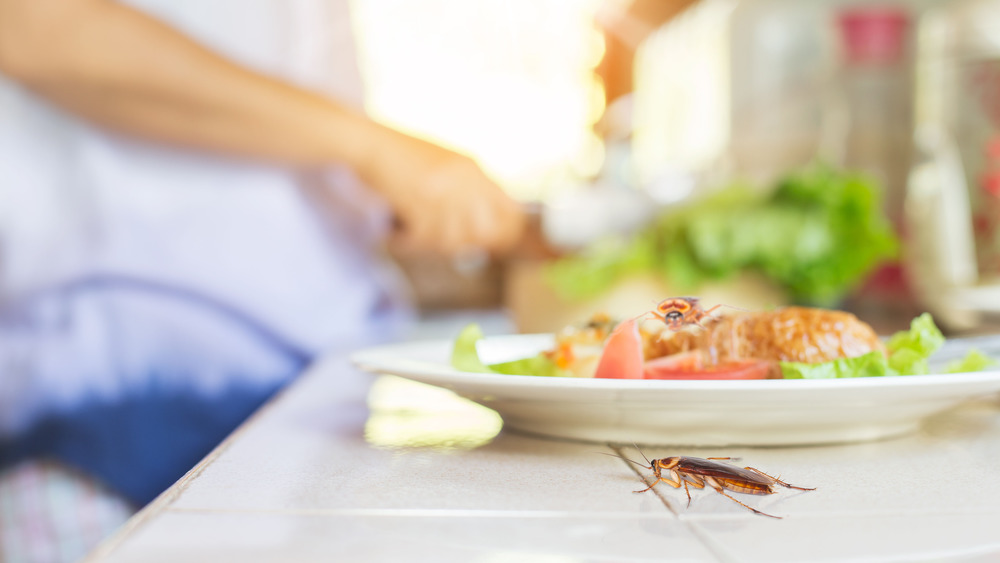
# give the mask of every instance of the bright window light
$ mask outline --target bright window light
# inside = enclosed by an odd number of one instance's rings
[[[598,2],[594,0],[353,0],[354,22],[359,43],[361,67],[368,87],[366,106],[374,118],[391,126],[471,155],[514,196],[524,200],[541,199],[568,185],[596,175],[602,163],[603,145],[592,128],[603,112],[603,94],[594,70],[603,53],[603,41],[592,21]]]

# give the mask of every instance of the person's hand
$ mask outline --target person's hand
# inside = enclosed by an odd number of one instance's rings
[[[525,217],[520,205],[509,197],[496,183],[489,179],[472,159],[430,143],[382,127],[371,145],[369,157],[360,173],[369,185],[383,196],[394,210],[399,228],[399,242],[416,249],[437,251],[453,255],[468,251],[486,250],[492,252],[505,252],[520,240],[525,224]]]

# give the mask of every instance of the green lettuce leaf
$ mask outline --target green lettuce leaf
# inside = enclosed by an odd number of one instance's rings
[[[554,361],[543,355],[538,355],[533,357],[525,358],[502,363],[492,364],[488,367],[494,372],[511,375],[530,375],[552,377],[562,377],[569,376],[569,374],[558,368]]]
[[[898,332],[890,338],[886,345],[890,367],[902,375],[921,375],[929,373],[927,359],[944,344],[945,340],[943,335],[934,323],[930,313],[924,313],[912,321],[910,330]]]
[[[828,306],[856,285],[881,262],[897,255],[898,241],[880,206],[880,187],[868,177],[817,164],[787,175],[767,194],[735,184],[708,196],[669,210],[634,236],[602,240],[577,254],[555,261],[546,273],[547,282],[565,299],[580,300],[594,297],[625,276],[648,271],[661,276],[680,292],[694,291],[705,282],[724,279],[745,270],[760,272],[785,289],[796,302]]]
[[[451,363],[454,368],[463,371],[483,373],[493,373],[513,375],[528,375],[554,377],[569,377],[572,373],[559,369],[553,361],[542,354],[532,357],[487,365],[481,361],[476,346],[483,336],[480,327],[475,324],[470,324],[461,331],[454,343],[451,358]]]
[[[908,375],[921,375],[929,373],[928,358],[944,344],[945,338],[934,323],[930,314],[925,313],[911,321],[910,330],[896,332],[886,344],[887,355],[877,352],[872,352],[859,357],[838,359],[833,361],[813,364],[785,362],[780,364],[784,378],[790,379],[820,379]]]
[[[989,369],[995,369],[1000,366],[1000,363],[984,354],[978,350],[973,349],[967,354],[965,358],[951,362],[945,368],[946,373],[957,373],[981,371]]]
[[[858,357],[839,359],[827,362],[811,364],[812,363],[781,362],[780,365],[784,379],[826,379],[887,376],[898,375],[890,366],[883,353],[875,351]]]
[[[480,360],[476,346],[478,342],[483,336],[480,327],[476,324],[470,324],[462,330],[454,343],[451,358],[451,363],[453,367],[459,370],[473,372],[489,373],[493,371]]]

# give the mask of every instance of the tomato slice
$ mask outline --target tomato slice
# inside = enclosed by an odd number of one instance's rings
[[[698,372],[703,369],[702,355],[696,351],[689,351],[653,359],[648,361],[644,365],[644,378],[649,379],[659,379],[672,378],[670,374]]]
[[[743,360],[705,367],[701,354],[696,351],[685,352],[643,362],[643,345],[636,320],[628,320],[619,324],[608,338],[593,377],[600,378],[633,379],[693,380],[737,380],[766,379],[771,371],[771,362],[754,360]]]
[[[643,362],[642,343],[636,320],[627,320],[618,325],[609,336],[606,342],[594,376],[598,378],[643,379]]]
[[[708,367],[702,365],[701,355],[696,352],[686,352],[652,360],[645,365],[644,375],[646,379],[679,380],[745,380],[768,379],[772,362],[754,360],[745,360],[728,362]]]

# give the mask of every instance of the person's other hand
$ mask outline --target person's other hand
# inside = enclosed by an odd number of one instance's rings
[[[387,129],[380,129],[377,140],[372,143],[367,164],[360,172],[363,178],[386,199],[395,212],[399,228],[399,242],[416,249],[436,251],[454,255],[464,251],[485,250],[496,253],[507,251],[520,240],[526,221],[521,206],[507,195],[496,183],[489,179],[472,159],[430,143]]]

